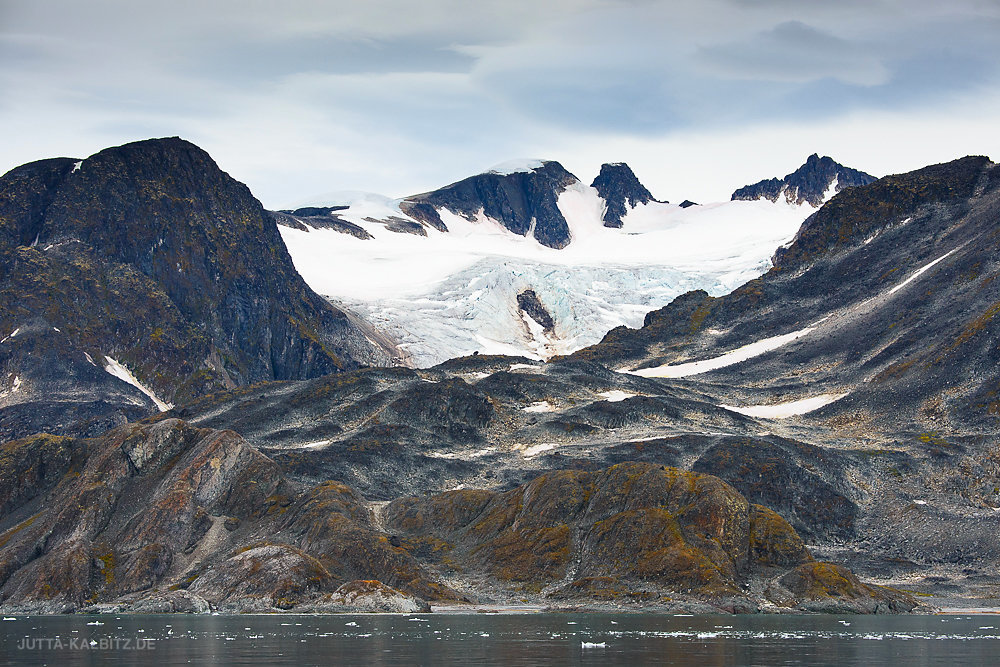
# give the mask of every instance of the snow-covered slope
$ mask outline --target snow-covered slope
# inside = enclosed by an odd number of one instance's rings
[[[620,229],[603,226],[606,204],[594,188],[576,182],[558,194],[558,208],[569,224],[571,242],[561,250],[543,246],[530,235],[519,236],[481,213],[473,220],[437,208],[447,232],[422,224],[423,234],[403,233],[390,220],[416,222],[401,211],[400,201],[370,194],[348,193],[325,203],[350,206],[334,215],[363,229],[373,238],[364,238],[306,224],[300,229],[279,227],[296,267],[313,289],[352,310],[399,343],[415,366],[424,367],[471,352],[519,354],[537,359],[564,354],[599,341],[608,330],[618,325],[639,326],[645,314],[684,292],[698,288],[719,296],[767,270],[773,250],[790,240],[814,207],[780,200],[732,201],[685,208],[652,200],[629,209]],[[518,307],[517,294],[531,288],[555,323],[549,332]]]

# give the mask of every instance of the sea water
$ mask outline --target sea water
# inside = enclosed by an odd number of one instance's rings
[[[159,667],[196,664],[235,665],[493,665],[648,665],[959,665],[1000,663],[1000,615],[874,616],[826,615],[686,616],[682,615],[537,613],[525,614],[301,615],[208,615],[5,617],[1,623],[0,656],[6,665],[155,665]]]

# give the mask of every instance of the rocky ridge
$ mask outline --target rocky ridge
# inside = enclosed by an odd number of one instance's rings
[[[77,412],[91,420],[120,423],[142,411],[186,400],[218,389],[267,380],[308,378],[372,363],[390,363],[391,353],[371,343],[342,313],[310,290],[294,269],[274,223],[247,188],[222,172],[205,152],[178,138],[143,141],[105,150],[83,160],[60,158],[20,166],[0,178],[0,333],[0,363],[10,388],[0,403],[0,432],[11,438],[41,430],[86,434],[93,429],[73,430],[62,412]],[[132,380],[100,378],[88,369],[92,366]],[[65,372],[37,360],[57,358]]]
[[[3,445],[0,481],[0,606],[8,613],[230,611],[426,611],[427,601],[461,603],[469,594],[506,599],[513,595],[548,600],[619,597],[670,606],[693,604],[723,609],[818,604],[810,578],[816,564],[795,531],[775,513],[752,504],[719,479],[650,464],[626,464],[595,473],[566,472],[544,475],[505,494],[472,491],[398,500],[376,513],[351,487],[335,482],[297,484],[234,432],[198,428],[169,417],[152,423],[122,426],[92,440],[41,435]],[[826,600],[855,611],[908,611],[916,604],[901,592],[862,586],[847,573],[830,586]],[[751,580],[778,591],[760,599],[746,595]],[[478,580],[475,586],[459,584],[464,576]]]
[[[470,177],[434,191],[406,198],[400,205],[401,210],[411,217],[439,229],[447,229],[436,209],[444,208],[472,221],[482,214],[499,222],[507,229],[522,236],[530,235],[543,245],[555,248],[565,247],[570,241],[569,225],[557,205],[558,195],[569,186],[580,182],[556,161],[544,161],[535,166],[508,172],[492,171]]]
[[[781,197],[790,203],[800,204],[805,202],[815,207],[819,207],[832,195],[840,192],[846,188],[866,185],[876,180],[874,176],[844,166],[825,156],[821,158],[816,154],[811,154],[800,168],[781,179],[776,178],[766,179],[738,189],[732,195],[731,200],[752,200],[764,198],[775,202]]]

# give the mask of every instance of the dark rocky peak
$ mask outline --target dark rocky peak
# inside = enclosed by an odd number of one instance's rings
[[[947,163],[932,165],[912,172],[888,176],[843,194],[806,219],[789,247],[779,249],[772,260],[776,267],[788,268],[834,249],[855,244],[888,225],[897,223],[926,205],[953,203],[973,196],[979,186],[989,181],[993,165],[986,156],[968,156]]]
[[[684,201],[679,204],[680,209],[681,208],[688,208],[694,206],[698,206],[699,204],[690,200],[685,199]]]
[[[580,181],[556,161],[537,161],[520,164],[516,167],[501,166],[493,170],[467,178],[437,190],[409,197],[401,203],[401,210],[409,216],[440,229],[446,228],[436,210],[443,208],[471,220],[476,220],[480,213],[499,222],[510,231],[523,236],[531,235],[542,244],[554,248],[563,248],[571,241],[567,222],[557,206],[558,197],[566,188]]]
[[[601,166],[600,172],[591,185],[606,202],[606,210],[603,218],[605,227],[622,228],[622,217],[632,208],[639,204],[656,201],[651,194],[639,181],[629,166],[624,163],[606,163]]]
[[[31,163],[0,177],[0,300],[10,306],[0,312],[0,326],[9,330],[32,315],[42,313],[56,326],[72,333],[86,350],[116,351],[127,359],[139,379],[171,402],[225,387],[268,380],[312,377],[364,364],[389,362],[389,354],[375,348],[339,311],[309,289],[295,270],[274,221],[244,185],[223,172],[203,149],[175,137],[142,141],[104,150],[82,161],[64,158]],[[73,325],[86,319],[87,327]]]
[[[301,217],[309,217],[329,215],[334,212],[346,210],[351,207],[345,205],[319,207],[315,206],[302,207],[292,210],[282,210],[279,212]]]
[[[876,180],[875,176],[843,166],[829,157],[812,154],[802,166],[782,179],[773,178],[740,188],[733,193],[731,200],[755,200],[763,198],[772,202],[783,196],[788,202],[797,204],[808,203],[815,207],[822,206],[832,185],[836,194],[849,187],[866,185]]]
[[[533,289],[526,289],[518,294],[516,298],[519,310],[526,314],[542,327],[545,332],[550,333],[554,330],[555,324],[551,315],[539,298]]]

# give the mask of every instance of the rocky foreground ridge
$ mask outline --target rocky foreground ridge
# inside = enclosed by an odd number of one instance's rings
[[[772,608],[871,612],[910,611],[916,602],[898,591],[864,584],[842,567],[815,561],[794,529],[775,512],[752,503],[719,478],[646,463],[623,464],[595,472],[567,471],[548,473],[506,492],[468,490],[400,499],[374,510],[350,486],[330,481],[310,486],[291,482],[278,465],[233,432],[197,428],[175,418],[119,427],[94,440],[41,435],[3,445],[0,490],[4,532],[0,533],[0,607],[11,613],[62,613],[72,611],[341,611],[354,610],[415,611],[432,602],[466,602],[471,594],[503,600],[639,602],[667,607],[753,611],[764,605]]]

